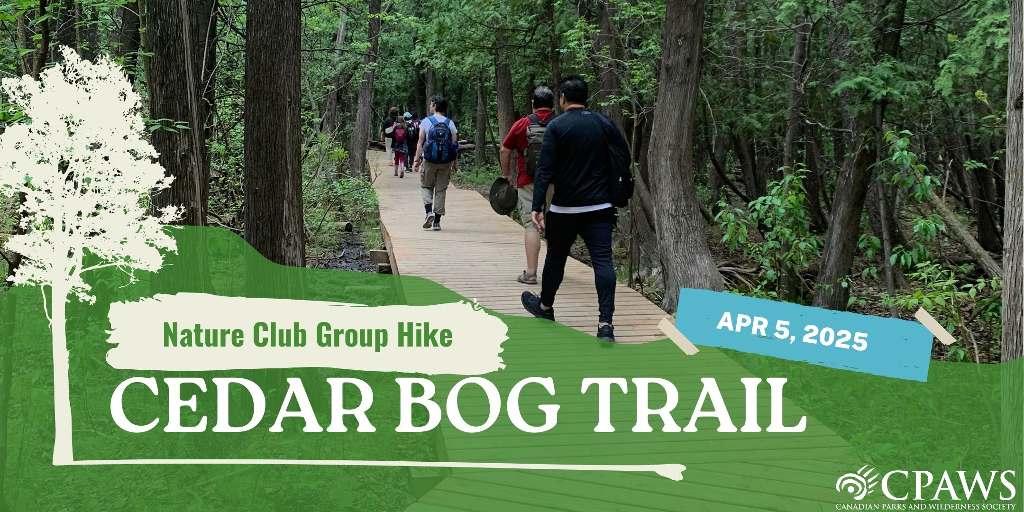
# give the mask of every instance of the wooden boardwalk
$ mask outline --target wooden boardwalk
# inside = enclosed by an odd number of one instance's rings
[[[657,432],[639,435],[628,430],[594,436],[593,397],[576,396],[559,394],[559,426],[547,434],[523,434],[504,421],[481,433],[467,434],[442,421],[437,447],[440,460],[562,464],[595,462],[593,457],[615,455],[618,464],[678,463],[687,465],[683,483],[648,474],[569,471],[456,470],[427,492],[407,512],[472,511],[752,511],[834,510],[840,496],[834,489],[836,477],[860,467],[850,456],[848,443],[810,416],[806,432],[798,434],[734,434],[725,441],[713,433],[677,434]],[[527,317],[518,298],[524,289],[540,290],[514,281],[524,267],[523,229],[509,218],[496,215],[477,191],[450,188],[441,232],[424,230],[418,174],[393,177],[382,153],[371,152],[381,215],[396,273],[430,279],[496,312]],[[503,389],[526,376],[550,376],[567,390],[578,387],[582,377],[665,377],[685,393],[698,393],[700,376],[718,376],[727,403],[744,403],[739,378],[752,375],[720,351],[708,347],[690,359],[664,338],[657,325],[666,313],[631,289],[619,285],[616,297],[616,338],[632,343],[663,340],[646,346],[614,346],[595,340],[589,345],[562,329],[538,329],[531,320],[508,325],[520,334],[501,354],[508,368],[486,377]],[[591,267],[570,259],[555,306],[558,322],[593,336],[598,313]],[[458,378],[436,376],[437,396],[444,396]],[[536,395],[524,400],[523,411],[534,410],[550,396]],[[636,411],[617,409],[613,403],[613,414],[627,418]],[[804,412],[787,401],[787,417]],[[465,417],[484,418],[487,412],[469,410]],[[760,403],[768,403],[767,390],[762,390]],[[536,425],[538,415],[525,418]]]
[[[521,316],[530,316],[521,305],[520,293],[528,289],[540,294],[540,285],[525,285],[514,280],[525,268],[524,229],[510,218],[495,214],[487,200],[474,190],[449,188],[441,232],[423,230],[422,223],[425,214],[421,200],[418,174],[414,173],[401,179],[394,177],[386,168],[386,156],[379,152],[370,152],[371,168],[380,173],[374,183],[379,199],[381,220],[390,242],[390,248],[400,274],[423,277],[436,282],[499,313]],[[596,334],[598,318],[597,299],[592,268],[578,261],[570,258],[555,302],[556,318],[560,323],[592,335]],[[616,289],[615,333],[617,341],[625,343],[645,342],[665,338],[657,326],[666,313],[632,289],[620,284]],[[542,269],[546,250],[542,244],[540,259]]]

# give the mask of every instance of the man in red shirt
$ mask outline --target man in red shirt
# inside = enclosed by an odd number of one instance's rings
[[[547,87],[542,86],[535,89],[532,101],[533,114],[523,118],[514,123],[502,144],[500,155],[500,163],[503,177],[517,188],[520,205],[520,217],[525,229],[525,243],[527,267],[516,280],[525,284],[537,284],[537,273],[540,245],[540,235],[531,219],[534,191],[534,183],[533,171],[540,152],[540,145],[547,123],[554,115],[553,109],[555,98],[553,92]],[[512,180],[511,159],[513,150],[517,155],[517,177]],[[554,187],[548,188],[546,205],[550,205]]]

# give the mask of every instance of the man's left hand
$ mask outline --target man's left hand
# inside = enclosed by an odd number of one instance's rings
[[[538,231],[543,231],[545,228],[545,223],[543,214],[541,212],[533,211],[531,214],[533,224]]]

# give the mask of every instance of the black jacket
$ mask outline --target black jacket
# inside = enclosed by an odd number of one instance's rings
[[[607,117],[599,113],[583,109],[571,109],[549,121],[544,136],[542,148],[535,173],[533,211],[543,212],[548,185],[555,186],[552,204],[566,207],[589,206],[610,202],[608,187],[608,157],[611,146],[615,146],[625,155],[630,155],[628,144],[617,126]]]

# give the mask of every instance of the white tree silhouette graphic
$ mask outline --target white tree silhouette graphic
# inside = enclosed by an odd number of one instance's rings
[[[11,126],[0,137],[0,190],[9,195],[23,195],[20,209],[22,233],[10,237],[5,247],[22,255],[24,260],[11,279],[14,284],[39,285],[43,291],[44,309],[51,324],[54,372],[55,440],[53,464],[60,465],[73,463],[71,415],[66,337],[66,305],[72,296],[89,303],[96,301],[82,275],[105,267],[117,267],[134,279],[134,269],[156,271],[163,265],[160,249],[175,250],[175,242],[161,227],[181,215],[178,208],[166,208],[153,217],[146,206],[150,192],[168,187],[171,180],[156,162],[156,151],[144,138],[146,131],[141,114],[141,101],[119,67],[101,56],[95,63],[81,60],[73,50],[61,47],[64,62],[43,72],[38,81],[28,76],[3,80],[2,90],[23,110],[27,122]],[[46,308],[46,287],[50,288],[50,308]]]

